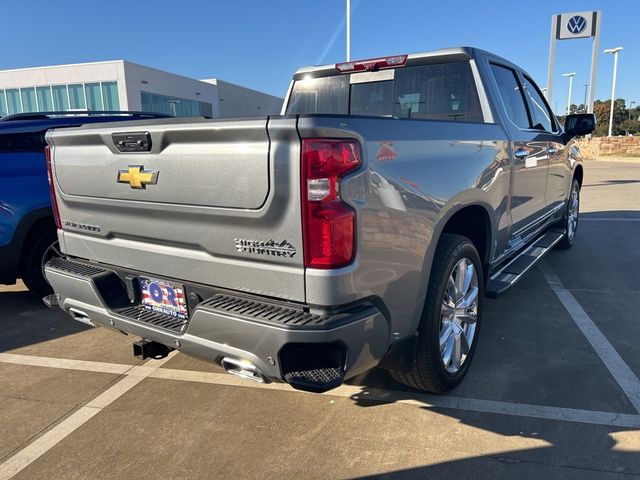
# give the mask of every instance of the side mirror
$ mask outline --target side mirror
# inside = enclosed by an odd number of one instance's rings
[[[591,134],[596,129],[596,119],[594,114],[585,113],[587,114],[570,114],[566,116],[564,128],[565,139],[567,141],[576,136]]]

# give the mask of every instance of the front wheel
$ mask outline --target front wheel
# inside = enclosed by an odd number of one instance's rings
[[[399,370],[390,372],[396,379],[407,386],[432,393],[443,393],[457,386],[467,373],[475,351],[482,315],[484,290],[483,285],[482,265],[476,249],[469,239],[458,235],[444,234],[441,238],[436,250],[424,307],[418,333],[417,347],[409,371]]]
[[[578,225],[580,196],[580,187],[579,182],[573,178],[571,192],[567,204],[564,217],[563,216],[562,225],[565,230],[565,234],[557,245],[557,248],[562,249],[570,249],[574,244]]]

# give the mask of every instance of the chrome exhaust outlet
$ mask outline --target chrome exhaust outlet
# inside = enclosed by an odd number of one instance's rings
[[[87,313],[81,310],[71,307],[68,311],[73,319],[93,327],[96,327],[96,325],[89,317]]]
[[[225,356],[221,361],[221,366],[225,369],[227,373],[237,376],[241,378],[254,381],[260,383],[266,383],[266,379],[258,369],[258,368],[249,363],[233,359]]]

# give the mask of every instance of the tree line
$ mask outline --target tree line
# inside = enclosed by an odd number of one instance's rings
[[[627,107],[625,99],[620,98],[615,100],[614,105],[614,109],[612,135],[640,135],[640,105],[635,105],[636,102],[631,102],[630,108]],[[607,100],[595,100],[594,105],[594,111],[597,121],[597,127],[594,132],[594,136],[607,136],[609,124],[611,99]],[[570,113],[587,113],[587,107],[582,104],[571,104],[570,109]],[[560,116],[561,123],[564,123],[564,116]]]

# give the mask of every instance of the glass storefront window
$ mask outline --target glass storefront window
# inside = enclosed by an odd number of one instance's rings
[[[213,111],[212,104],[204,102],[199,102],[199,111],[200,115],[205,116],[211,118],[213,117]]]
[[[192,100],[155,94],[141,91],[141,103],[143,111],[158,113],[163,113],[173,115],[180,117],[189,116],[198,116],[202,115],[212,117],[212,105],[209,103]]]
[[[0,116],[25,112],[35,112],[83,110],[101,111],[105,110],[116,111],[120,110],[118,90],[118,83],[114,81],[95,83],[28,87],[0,90]]]
[[[70,105],[70,109],[74,110],[79,109],[86,109],[86,105],[84,93],[84,84],[73,84],[68,86]]]
[[[0,90],[0,116],[5,116],[7,113],[6,103],[5,99],[4,90]]]
[[[69,109],[69,99],[66,85],[58,85],[52,86],[53,100],[54,111],[65,111]]]
[[[19,90],[17,89],[8,89],[5,91],[7,99],[7,106],[8,114],[22,113],[22,109]]]
[[[148,93],[143,91],[142,93],[141,91],[141,105],[142,111],[151,112],[152,112],[151,103],[151,94]]]
[[[85,83],[85,89],[87,101],[87,109],[90,111],[96,111],[103,110],[103,106],[101,89],[99,83]]]
[[[35,93],[35,88],[31,87],[32,88],[21,88],[22,108],[22,112],[36,112],[38,111]]]
[[[44,87],[36,87],[36,93],[38,105],[38,111],[42,112],[51,111],[53,110],[53,102],[51,89],[48,85]]]
[[[104,101],[104,110],[116,111],[120,109],[118,93],[118,89],[117,82],[102,82],[101,86],[102,90],[102,97]]]

